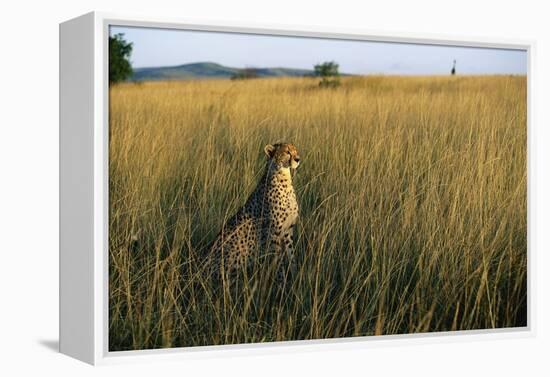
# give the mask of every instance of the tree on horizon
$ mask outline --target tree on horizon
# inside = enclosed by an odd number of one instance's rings
[[[127,42],[124,38],[124,34],[119,33],[109,37],[109,82],[112,84],[124,81],[131,77],[133,73],[132,67],[129,59],[132,53],[133,45],[131,42]]]
[[[251,67],[247,67],[245,68],[240,70],[231,76],[231,80],[242,80],[258,78],[259,76],[256,68]]]
[[[319,82],[319,86],[324,87],[335,87],[340,84],[339,77],[339,65],[333,61],[321,63],[314,66],[314,72],[316,77],[321,77],[321,81]]]

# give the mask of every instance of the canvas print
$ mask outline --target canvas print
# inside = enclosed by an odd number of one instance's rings
[[[526,50],[483,48],[119,26],[109,26],[109,280],[108,338],[110,351],[218,345],[523,327],[527,326],[527,56]]]

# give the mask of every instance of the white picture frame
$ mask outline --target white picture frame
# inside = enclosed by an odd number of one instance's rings
[[[224,22],[198,22],[194,20],[144,17],[93,12],[60,24],[60,352],[91,364],[104,364],[155,359],[171,359],[217,357],[229,355],[280,353],[326,349],[343,349],[378,346],[390,343],[448,342],[525,337],[535,336],[534,301],[534,254],[531,249],[532,227],[528,227],[528,283],[527,326],[523,328],[460,331],[456,332],[296,341],[288,342],[109,352],[108,347],[108,86],[108,31],[110,25],[154,27],[177,29],[360,40],[527,50],[528,74],[528,156],[532,156],[534,132],[531,122],[532,84],[533,80],[532,57],[535,47],[534,41],[476,38],[414,34],[406,34],[343,29],[319,29],[297,26],[240,24]],[[528,157],[528,223],[532,221],[533,173],[532,159]]]

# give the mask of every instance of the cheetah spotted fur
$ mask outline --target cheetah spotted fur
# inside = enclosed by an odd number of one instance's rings
[[[287,259],[291,271],[295,269],[293,254],[293,231],[298,218],[298,204],[292,181],[293,173],[301,161],[296,147],[292,144],[284,143],[265,145],[264,151],[267,156],[267,164],[263,175],[257,186],[244,205],[226,223],[209,249],[209,259],[212,263],[212,272],[218,275],[224,270],[227,277],[242,268],[250,266],[252,258],[263,252],[272,252],[275,256]],[[283,274],[280,270],[277,277],[281,280]]]

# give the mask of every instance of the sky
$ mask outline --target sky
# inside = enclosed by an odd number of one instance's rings
[[[336,61],[340,66],[340,73],[359,74],[411,75],[436,75],[449,74],[455,59],[457,74],[527,74],[527,55],[525,50],[515,50],[393,43],[260,35],[134,27],[111,26],[110,34],[123,33],[126,40],[133,43],[131,61],[133,68],[169,66],[200,62],[213,62],[236,68],[253,67],[279,67],[312,69],[315,64],[327,61]]]

